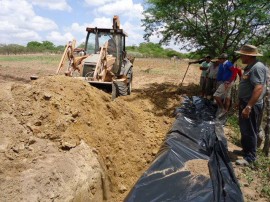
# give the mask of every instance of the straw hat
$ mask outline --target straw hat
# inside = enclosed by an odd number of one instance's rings
[[[235,51],[236,53],[244,55],[253,56],[263,56],[260,52],[259,54],[257,47],[252,45],[243,45],[239,51]]]

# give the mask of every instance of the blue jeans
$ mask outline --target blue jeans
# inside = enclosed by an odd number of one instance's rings
[[[252,162],[256,160],[257,142],[259,131],[260,126],[263,112],[263,104],[257,104],[252,107],[250,114],[248,119],[246,119],[242,118],[241,114],[243,109],[246,107],[247,103],[242,100],[240,100],[239,105],[239,123],[241,135],[241,142],[243,150],[244,155],[244,159],[248,161],[248,162]]]

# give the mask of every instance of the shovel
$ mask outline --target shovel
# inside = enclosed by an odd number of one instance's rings
[[[181,83],[180,84],[179,88],[180,87],[181,88],[184,80],[188,71],[190,65],[189,63],[185,73]]]

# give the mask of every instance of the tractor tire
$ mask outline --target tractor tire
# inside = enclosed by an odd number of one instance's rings
[[[127,87],[128,89],[127,90],[127,94],[130,95],[132,90],[132,80],[133,76],[132,72],[131,72],[128,83]]]
[[[119,96],[124,96],[128,95],[128,87],[126,83],[122,81],[113,81],[112,86],[112,100],[113,100]]]
[[[132,85],[133,75],[132,70],[130,70],[127,75],[128,80],[127,89],[128,87],[127,91],[127,95],[130,95],[132,90]]]

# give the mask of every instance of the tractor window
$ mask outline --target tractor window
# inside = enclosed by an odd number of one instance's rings
[[[100,47],[104,46],[106,42],[112,38],[112,35],[107,33],[99,33],[99,38],[98,36],[99,40],[98,39],[99,43],[99,47]]]
[[[104,46],[106,42],[113,42],[109,45],[114,45],[116,44],[111,33],[104,32],[100,32],[98,33],[88,33],[87,40],[86,48],[86,53],[89,54],[97,53],[100,49],[100,47]]]
[[[94,54],[95,52],[95,34],[93,33],[89,33],[89,35],[87,37],[87,42],[86,46],[85,50],[86,48],[86,53],[89,54]]]

